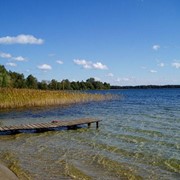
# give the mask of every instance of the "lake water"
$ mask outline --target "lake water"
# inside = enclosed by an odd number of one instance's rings
[[[48,122],[54,120],[68,120],[87,117],[97,118],[101,120],[99,129],[97,131],[94,124],[90,129],[86,128],[81,128],[77,130],[59,131],[54,131],[42,133],[25,133],[14,135],[0,135],[0,159],[6,163],[15,161],[32,179],[45,180],[74,179],[114,180],[125,179],[151,179],[173,180],[180,178],[180,89],[156,89],[132,90],[122,90],[96,91],[96,93],[108,93],[120,95],[120,98],[114,100],[99,102],[93,102],[85,104],[79,104],[62,108],[54,107],[42,109],[4,112],[0,112],[0,126],[25,123]]]

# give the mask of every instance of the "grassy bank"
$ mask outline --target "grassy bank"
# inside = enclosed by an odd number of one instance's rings
[[[66,105],[71,104],[88,102],[93,101],[98,101],[107,100],[112,98],[112,95],[94,94],[85,93],[74,91],[45,91],[41,90],[23,89],[16,89],[0,88],[0,109],[11,109],[16,108],[37,107],[49,106],[58,105]]]

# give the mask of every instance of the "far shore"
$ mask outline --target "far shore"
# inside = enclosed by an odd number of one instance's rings
[[[138,85],[134,86],[128,85],[130,86],[123,86],[114,85],[110,86],[111,91],[112,90],[119,89],[169,89],[176,88],[180,88],[180,85]]]

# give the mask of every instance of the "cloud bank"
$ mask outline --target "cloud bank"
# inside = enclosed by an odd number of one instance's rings
[[[43,39],[39,39],[35,37],[32,35],[28,35],[20,34],[22,35],[14,36],[15,37],[11,36],[1,37],[0,40],[0,44],[43,44],[44,40]]]

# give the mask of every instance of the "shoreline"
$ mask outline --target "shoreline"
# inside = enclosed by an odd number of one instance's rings
[[[0,163],[0,175],[1,179],[6,180],[18,180],[18,178],[15,174],[14,172],[13,172],[8,168],[4,165]]]

